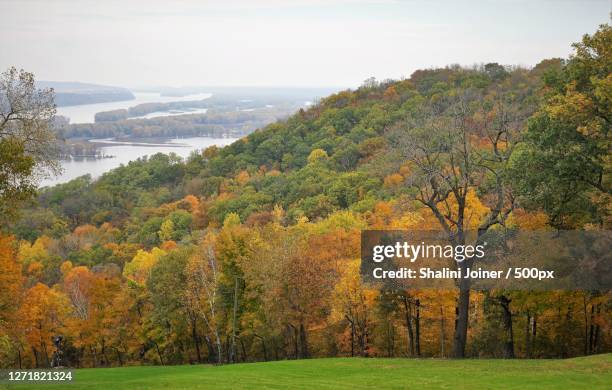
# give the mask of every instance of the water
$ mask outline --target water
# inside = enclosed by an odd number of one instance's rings
[[[57,108],[57,115],[64,116],[70,118],[70,123],[94,123],[94,118],[96,113],[100,112],[120,109],[124,109],[145,103],[164,103],[186,101],[196,101],[206,99],[212,96],[212,94],[204,93],[189,95],[179,97],[163,96],[159,93],[143,92],[133,92],[135,99],[131,100],[112,102],[60,107]],[[164,116],[179,115],[187,113],[205,112],[205,109],[200,109],[193,112],[180,112],[176,111],[164,112],[156,112],[154,116],[149,115],[145,116],[148,118],[160,116]]]
[[[145,115],[132,117],[128,118],[128,120],[135,119],[149,119],[162,116],[188,115],[189,114],[203,114],[207,112],[207,108],[190,108],[188,109],[174,109],[170,111],[157,111],[149,113]]]
[[[167,143],[122,142],[110,140],[94,140],[98,143],[103,143],[107,146],[100,147],[99,149],[103,155],[110,155],[116,157],[99,159],[89,158],[80,158],[62,162],[63,173],[58,176],[42,180],[39,186],[50,186],[67,182],[82,175],[89,174],[94,178],[101,176],[102,174],[145,155],[152,155],[156,153],[174,153],[184,158],[188,157],[193,150],[197,150],[204,149],[213,145],[224,146],[234,142],[236,138],[191,137],[191,138],[172,139]]]

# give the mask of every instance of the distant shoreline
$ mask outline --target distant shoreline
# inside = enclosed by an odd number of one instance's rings
[[[119,138],[89,139],[88,142],[103,146],[106,145],[121,145],[138,146],[149,147],[153,146],[176,147],[185,147],[189,145],[182,143],[178,143],[166,142],[176,139],[171,137],[157,137],[155,138],[142,138],[142,141],[131,141],[136,138]]]
[[[159,153],[166,154],[173,154],[185,160],[195,151],[200,151],[212,146],[222,147],[234,142],[237,138],[226,136],[222,137],[194,136],[181,138],[171,137],[123,138],[81,138],[75,141],[80,143],[80,149],[68,149],[79,155],[90,154],[92,149],[99,153],[94,157],[82,157],[62,159],[61,163],[63,172],[58,175],[44,179],[39,184],[39,188],[65,183],[78,177],[89,174],[94,181],[105,173],[143,157],[152,156]]]

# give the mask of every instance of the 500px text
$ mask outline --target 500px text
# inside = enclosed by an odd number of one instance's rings
[[[400,268],[396,270],[384,270],[381,268],[375,268],[372,273],[375,279],[460,279],[464,278],[481,279],[499,279],[503,278],[508,279],[512,278],[517,279],[536,279],[540,280],[547,279],[554,279],[554,271],[541,270],[537,268],[508,268],[506,272],[499,270],[484,270],[481,268],[473,269],[467,268],[464,273],[460,268],[456,269],[444,268],[440,269],[424,268],[419,268],[418,270],[407,268]]]

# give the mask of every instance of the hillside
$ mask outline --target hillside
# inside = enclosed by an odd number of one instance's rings
[[[360,212],[371,211],[377,201],[401,196],[401,190],[391,182],[384,185],[385,178],[401,169],[397,149],[393,149],[392,130],[405,124],[406,119],[426,100],[435,101],[454,91],[475,87],[484,93],[500,88],[517,89],[525,106],[532,98],[542,70],[538,68],[532,71],[517,69],[500,81],[485,70],[472,70],[456,68],[416,72],[410,80],[372,83],[353,91],[346,91],[330,96],[308,110],[301,110],[287,120],[270,125],[221,150],[212,148],[182,164],[162,156],[151,158],[149,162],[140,161],[109,173],[91,185],[85,180],[76,181],[45,192],[41,197],[42,205],[55,210],[63,204],[71,204],[68,213],[61,212],[57,217],[68,217],[71,224],[111,222],[115,226],[121,226],[133,207],[138,207],[138,197],[144,192],[154,194],[160,191],[168,194],[146,206],[153,206],[191,194],[206,199],[207,217],[218,226],[228,213],[236,212],[243,221],[270,213],[275,205],[283,206],[290,221],[296,222],[301,215],[313,220],[325,217],[338,210],[348,209]],[[118,204],[130,204],[117,215],[107,212]],[[81,201],[93,207],[79,208]],[[104,210],[104,215],[95,215],[97,210]]]
[[[134,95],[127,89],[118,87],[94,84],[87,83],[73,82],[41,81],[36,83],[39,88],[53,88],[55,93],[55,102],[57,106],[67,106],[89,104],[128,100],[135,99]]]

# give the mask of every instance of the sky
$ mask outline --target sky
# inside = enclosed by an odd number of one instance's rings
[[[516,65],[533,66],[543,58],[566,57],[571,53],[571,43],[579,40],[583,34],[595,32],[599,24],[610,22],[611,0],[262,0],[174,0],[0,0],[0,70],[13,66],[31,71],[41,80],[88,82],[128,87],[151,86],[237,85],[244,86],[332,86],[355,87],[370,76],[379,79],[409,77],[414,70],[453,64],[470,65],[491,62]]]

